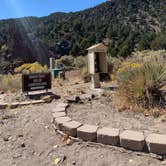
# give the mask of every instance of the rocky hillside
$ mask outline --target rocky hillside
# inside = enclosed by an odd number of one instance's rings
[[[166,0],[113,0],[83,11],[72,13],[55,13],[45,17],[40,18],[34,17],[29,17],[17,19],[1,20],[0,23],[0,73],[12,72],[15,67],[23,63],[38,61],[43,64],[48,64],[48,57],[53,56],[58,57],[66,54],[70,54],[74,56],[77,56],[81,54],[86,54],[86,48],[93,44],[107,39],[109,42],[109,51],[112,56],[120,56],[127,57],[133,50],[155,49],[153,50],[162,49],[166,49]]]

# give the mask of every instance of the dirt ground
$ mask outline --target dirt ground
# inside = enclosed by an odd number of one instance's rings
[[[166,119],[165,121],[160,118],[162,117],[155,118],[152,116],[145,117],[143,113],[136,113],[129,110],[129,111],[126,110],[122,112],[120,112],[111,105],[111,101],[110,103],[106,103],[107,98],[106,97],[102,97],[102,99],[98,100],[94,100],[90,102],[85,102],[81,104],[72,104],[68,109],[68,116],[72,119],[81,122],[81,123],[86,124],[98,125],[102,127],[108,127],[119,128],[122,130],[128,129],[142,131],[146,133],[144,134],[155,132],[153,133],[158,133],[165,134],[166,132]]]
[[[85,91],[88,84],[78,83],[77,81],[61,83],[57,81],[54,84],[54,93],[63,97],[59,100],[55,100],[51,102],[53,103],[32,106],[24,107],[13,110],[0,110],[0,166],[54,166],[58,164],[56,164],[57,158],[61,157],[64,160],[58,165],[63,166],[70,166],[74,165],[79,166],[161,166],[166,165],[166,161],[162,160],[159,156],[157,156],[150,154],[133,152],[125,150],[122,148],[118,148],[110,146],[96,145],[86,142],[73,142],[68,145],[63,141],[63,137],[56,132],[53,126],[52,121],[52,117],[51,108],[55,107],[55,105],[65,97],[72,95],[74,93],[79,93],[83,90]],[[89,121],[88,117],[88,111],[87,113],[81,104],[77,106],[73,106],[73,108],[78,108],[82,109],[82,117],[83,122]],[[99,118],[105,116],[105,112],[103,112],[103,107],[101,103],[101,107],[97,110],[102,114],[97,114],[96,119],[94,119],[94,123],[98,123],[97,117]],[[73,113],[71,112],[70,116],[72,116],[78,120],[82,118],[73,110]],[[93,118],[96,113],[97,109],[92,109],[92,112],[89,113]],[[103,125],[107,123],[108,117],[103,121]],[[88,108],[92,107],[88,103],[87,103]],[[114,120],[118,115],[118,113],[114,118]],[[110,113],[109,116],[114,115]]]
[[[38,106],[31,106],[19,109],[12,111],[0,111],[0,166],[52,166],[56,165],[54,162],[58,156],[65,156],[65,160],[59,165],[66,166],[70,166],[74,165],[81,166],[142,166],[157,166],[166,165],[165,161],[161,161],[148,154],[131,152],[122,149],[109,146],[94,145],[89,143],[83,142],[73,142],[72,144],[68,145],[63,141],[62,136],[57,133],[54,129],[51,122],[52,121],[51,108],[55,106],[56,102],[50,104],[46,104]]]

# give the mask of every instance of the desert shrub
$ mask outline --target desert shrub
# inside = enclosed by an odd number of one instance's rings
[[[86,56],[82,56],[74,57],[70,55],[66,56],[68,55],[64,56],[63,55],[60,59],[56,59],[55,61],[55,65],[58,67],[63,67],[67,69],[74,68],[81,68],[87,65],[87,58]]]
[[[46,65],[44,66],[43,66],[37,62],[33,63],[27,63],[20,66],[16,68],[15,69],[15,73],[33,73],[40,72],[44,72],[48,71],[48,69]]]
[[[144,50],[146,51],[143,51],[139,52],[141,51],[135,52],[133,53],[132,57],[128,58],[127,61],[132,62],[140,62],[138,63],[147,62],[153,62],[155,61],[161,63],[166,63],[166,51],[164,50],[154,51]]]
[[[55,61],[55,65],[58,67],[62,67],[63,66],[65,68],[74,67],[74,57],[70,55],[64,55],[66,56],[62,56],[60,59],[56,59]]]
[[[87,66],[87,57],[85,56],[79,56],[74,59],[74,64],[76,68],[84,68],[82,67]]]
[[[86,56],[82,56],[74,57],[70,55],[68,56],[64,56],[59,59],[56,59],[55,61],[55,65],[58,67],[62,67],[66,69],[66,70],[75,69],[80,69],[80,71],[82,78],[86,81],[84,82],[89,82],[90,78],[89,79],[88,69],[87,58]]]
[[[162,95],[160,91],[160,89],[166,82],[166,67],[164,63],[159,63],[154,61],[150,63],[145,62],[143,63],[132,63],[126,62],[128,63],[123,63],[121,69],[120,67],[117,73],[117,74],[119,85],[119,93],[123,96],[124,96],[126,100],[130,103],[135,103],[141,105],[145,107],[161,106],[164,102],[163,96]]]
[[[8,49],[7,45],[5,44],[1,46],[0,50],[5,51]]]
[[[1,75],[0,78],[0,86],[1,84],[0,89],[2,91],[7,91],[16,92],[21,89],[21,76],[19,75],[13,75],[9,74],[7,75]]]
[[[83,66],[80,70],[81,75],[83,76],[88,75],[88,66]]]
[[[120,66],[121,66],[123,59],[118,58],[109,56],[107,60],[108,62],[108,72],[111,73],[115,73]]]
[[[110,77],[112,81],[116,81],[116,73],[117,71],[120,67],[122,63],[122,59],[114,57],[109,56],[107,59],[108,68],[108,72]]]

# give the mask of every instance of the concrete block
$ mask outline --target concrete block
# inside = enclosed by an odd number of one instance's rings
[[[58,117],[60,118],[55,118],[54,121],[54,123],[57,128],[58,129],[62,131],[62,125],[63,123],[71,121],[72,120],[68,117]]]
[[[56,107],[52,109],[53,114],[54,113],[59,112],[66,112],[66,109],[62,107],[57,107],[56,105]]]
[[[100,143],[105,144],[112,145],[116,146],[119,145],[120,140],[119,135],[119,131],[120,133],[119,129],[107,128],[104,127],[100,129],[97,131],[97,142]]]
[[[66,113],[64,112],[56,112],[54,113],[53,114],[53,118],[64,117],[66,116]]]
[[[97,132],[98,126],[88,125],[84,125],[80,127],[77,129],[77,137],[83,140],[88,141],[96,141],[97,139]]]
[[[143,134],[142,132],[138,132],[129,130],[124,131],[121,135],[120,133],[120,145],[125,148],[128,149],[134,150],[137,151],[143,151],[145,143],[145,139]]]
[[[151,135],[147,136],[146,141],[149,151],[149,152],[161,155],[166,155],[166,135],[158,134],[149,134]]]
[[[62,124],[62,130],[64,133],[70,135],[68,136],[76,137],[77,135],[77,127],[78,129],[81,125],[82,127],[82,124],[78,122],[74,121],[68,121],[70,122],[66,122]]]
[[[61,102],[63,103],[59,103],[58,102],[57,107],[64,108],[68,107],[69,105],[70,104],[66,103]]]

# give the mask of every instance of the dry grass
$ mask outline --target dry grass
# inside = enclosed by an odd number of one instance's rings
[[[0,78],[0,83],[1,87],[0,85],[0,90],[5,92],[9,91],[12,92],[16,92],[20,90],[21,90],[21,82],[22,84],[21,79],[21,75],[13,75],[10,74],[6,75],[1,75]]]

